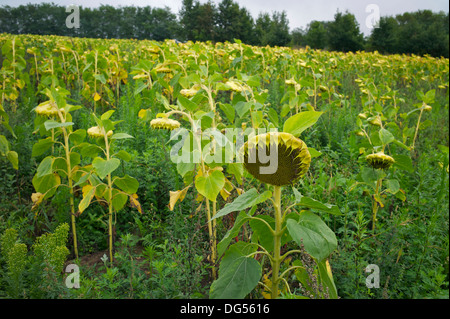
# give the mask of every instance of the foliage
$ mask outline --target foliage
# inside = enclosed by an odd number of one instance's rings
[[[7,285],[7,296],[13,298],[23,298],[27,297],[36,298],[55,298],[56,294],[60,294],[64,289],[60,280],[62,270],[69,252],[66,246],[69,229],[69,224],[62,224],[57,227],[53,233],[44,234],[36,239],[32,247],[33,254],[29,255],[27,245],[20,242],[17,231],[11,228],[6,230],[1,236],[0,239],[2,258],[5,263],[5,275],[2,279]]]
[[[428,56],[384,55],[377,52],[348,53],[300,48],[250,46],[239,40],[220,43],[76,38],[2,34],[0,43],[5,49],[1,57],[4,94],[2,133],[20,160],[17,171],[6,161],[0,162],[0,228],[3,246],[16,248],[10,261],[2,250],[0,294],[5,297],[68,298],[269,298],[442,298],[448,288],[448,59]],[[306,175],[279,190],[271,181],[263,185],[239,160],[241,147],[256,136],[274,130],[302,138],[312,160]],[[65,289],[60,267],[66,258],[80,266],[80,289]],[[380,266],[380,288],[367,288],[365,268],[371,263]],[[68,232],[70,223],[73,232],[64,244],[46,234],[60,228]],[[285,138],[286,150],[304,144]],[[79,247],[78,260],[75,254],[75,241]],[[76,240],[72,221],[76,217]]]
[[[168,8],[122,6],[117,8],[109,5],[101,5],[97,8],[80,7],[79,11],[83,21],[77,29],[62,28],[68,15],[64,7],[49,3],[21,5],[17,7],[4,6],[0,8],[0,18],[3,22],[0,28],[0,32],[22,34],[59,35],[95,38],[146,39],[161,41],[168,39],[177,39],[185,41],[200,41],[231,42],[238,39],[247,44],[258,45],[309,47],[316,49],[341,50],[345,52],[362,50],[377,51],[388,54],[399,53],[422,55],[429,54],[436,57],[443,56],[449,58],[449,36],[448,13],[423,10],[408,12],[394,16],[381,16],[378,28],[373,28],[370,36],[364,39],[353,14],[347,11],[343,13],[338,11],[332,21],[310,21],[305,30],[295,29],[289,32],[289,23],[285,11],[268,13],[262,12],[256,17],[252,17],[248,10],[232,0],[222,0],[217,4],[211,1],[203,3],[197,0],[183,0],[181,10],[175,14]],[[22,87],[24,83],[8,83]],[[11,93],[15,96],[14,88]]]

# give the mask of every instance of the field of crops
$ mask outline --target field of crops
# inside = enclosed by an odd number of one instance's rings
[[[361,52],[346,53],[275,47],[256,47],[240,43],[165,42],[0,34],[0,173],[0,298],[312,298],[373,299],[392,298],[448,298],[449,264],[449,89],[449,59]]]

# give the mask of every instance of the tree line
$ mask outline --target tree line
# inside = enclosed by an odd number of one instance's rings
[[[373,29],[368,38],[364,36],[354,15],[348,11],[336,13],[333,21],[311,21],[305,29],[299,28],[290,31],[286,12],[260,13],[255,20],[248,10],[232,0],[223,0],[217,5],[211,1],[202,4],[197,0],[183,0],[181,10],[175,15],[169,7],[157,8],[148,6],[142,7],[127,6],[117,7],[102,5],[97,8],[79,7],[80,21],[80,28],[67,28],[65,23],[68,14],[65,7],[50,3],[20,5],[16,7],[4,6],[0,7],[0,33],[55,35],[97,38],[123,38],[150,39],[160,41],[167,39],[222,42],[238,39],[247,44],[266,46],[307,46],[317,49],[344,51],[376,50],[382,53],[409,53],[449,57],[449,13],[435,13],[429,10],[424,10],[392,16],[381,17],[378,27]]]

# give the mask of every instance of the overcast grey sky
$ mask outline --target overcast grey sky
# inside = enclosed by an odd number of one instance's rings
[[[305,27],[311,20],[328,21],[333,20],[335,14],[338,9],[342,12],[347,10],[355,15],[360,25],[361,31],[368,36],[370,29],[366,27],[366,22],[375,11],[371,10],[365,11],[369,4],[373,4],[377,5],[381,16],[392,15],[426,9],[429,9],[435,12],[441,11],[448,12],[449,8],[448,0],[411,0],[407,1],[393,0],[337,0],[333,1],[319,0],[234,0],[242,7],[246,7],[255,19],[260,12],[286,11],[288,17],[291,30],[298,27]],[[181,8],[182,0],[136,0],[132,1],[126,0],[53,0],[54,3],[64,6],[72,4],[79,5],[83,7],[97,7],[102,4],[116,6],[141,6],[162,7],[167,6],[171,9],[173,13],[178,13]],[[52,2],[51,0],[0,0],[0,5],[4,5],[17,6],[23,4],[33,3]],[[211,0],[217,4],[222,0]],[[200,0],[202,4],[208,0]]]

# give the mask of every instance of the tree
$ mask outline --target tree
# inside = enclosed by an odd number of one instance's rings
[[[196,19],[197,20],[196,27],[194,31],[195,36],[195,40],[202,41],[206,41],[210,40],[214,41],[216,37],[216,25],[217,9],[214,4],[210,0],[204,4],[198,4]]]
[[[174,38],[178,31],[178,25],[175,14],[171,13],[170,8],[166,6],[165,8],[153,8],[152,13],[152,21],[153,29],[151,34],[151,38],[158,41],[162,41],[166,39],[170,39]]]
[[[354,15],[346,11],[345,14],[338,11],[335,15],[334,21],[330,22],[328,28],[328,41],[331,50],[342,51],[346,52],[351,51],[356,51],[364,49],[364,38],[362,33],[360,32],[359,25]]]
[[[322,49],[326,48],[328,44],[326,24],[325,22],[317,21],[313,21],[308,25],[305,37],[307,45],[314,49]]]
[[[285,11],[281,12],[272,12],[272,17],[267,13],[260,13],[256,21],[255,30],[257,40],[260,45],[283,46],[288,45],[291,39],[289,32],[288,20]]]
[[[291,41],[290,45],[293,47],[303,47],[307,45],[306,38],[306,31],[301,28],[295,28],[291,33]]]
[[[247,9],[238,7],[240,6],[232,0],[223,0],[218,4],[217,19],[217,33],[216,40],[221,42],[228,41],[232,41],[235,39],[239,39],[245,43],[254,43],[253,30],[253,19]]]
[[[272,15],[272,26],[273,40],[272,45],[283,46],[287,46],[291,40],[289,30],[289,20],[287,19],[287,15],[285,11],[280,12],[274,12]]]
[[[270,15],[267,13],[260,13],[256,21],[255,28],[256,39],[258,44],[264,46],[269,45],[271,41],[271,22]]]
[[[194,32],[196,24],[197,13],[199,2],[197,1],[194,6],[194,0],[182,0],[182,7],[179,13],[179,19],[182,30],[181,35],[182,39],[187,40],[195,40],[195,36]]]
[[[379,23],[379,27],[373,29],[368,42],[368,48],[373,50],[377,50],[381,53],[396,53],[398,24],[397,20],[393,17],[381,17]]]
[[[397,51],[400,53],[412,53],[420,55],[428,53],[434,56],[440,56],[440,55],[448,57],[448,12],[446,16],[443,12],[435,14],[429,10],[420,10],[413,13],[405,13],[396,17],[399,23],[397,47]],[[403,40],[408,38],[408,41]]]
[[[181,37],[185,40],[201,41],[214,40],[216,35],[216,25],[217,9],[211,0],[204,4],[200,4],[199,0],[183,0],[181,9],[179,13],[181,28],[182,28]]]
[[[136,7],[130,6],[119,8],[117,13],[120,15],[119,26],[119,31],[118,36],[121,38],[136,38],[136,31],[135,31],[137,26],[135,20],[137,14],[137,10]]]

